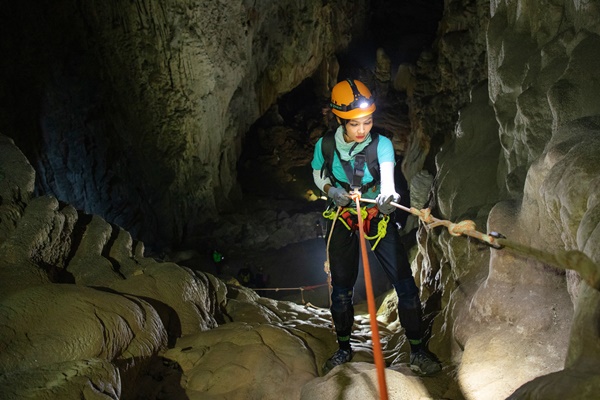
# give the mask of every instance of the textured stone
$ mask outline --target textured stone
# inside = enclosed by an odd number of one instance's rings
[[[75,399],[82,398],[92,400],[117,400],[121,398],[121,383],[119,373],[115,366],[107,361],[96,358],[84,360],[68,361],[30,369],[17,371],[4,375],[0,375],[0,396],[4,399],[24,399],[41,400],[64,399]]]
[[[32,200],[24,211],[23,216],[18,222],[17,227],[11,234],[0,246],[0,272],[1,276],[0,283],[3,289],[0,296],[4,296],[24,288],[50,282],[53,270],[59,272],[61,267],[50,262],[57,261],[51,257],[45,257],[54,252],[46,250],[54,248],[56,244],[55,239],[63,239],[61,229],[67,219],[58,210],[58,202],[52,197],[41,197]],[[59,246],[63,255],[67,254],[69,250],[69,242],[63,242]],[[38,262],[46,266],[51,266],[49,272],[39,267]]]
[[[590,47],[597,39],[597,21],[582,29],[580,23],[590,19],[578,15],[570,1],[557,2],[541,12],[537,4],[497,1],[492,6],[488,32],[489,98],[498,125],[497,136],[500,146],[472,166],[446,154],[449,149],[464,148],[466,158],[482,149],[482,145],[467,146],[475,139],[461,136],[465,126],[480,126],[481,112],[469,116],[470,105],[462,112],[452,142],[445,146],[437,158],[439,171],[434,190],[440,196],[437,203],[443,214],[462,218],[461,203],[474,220],[487,220],[487,230],[500,232],[517,245],[531,247],[524,254],[509,245],[504,250],[491,250],[489,260],[482,256],[476,243],[462,245],[467,251],[460,257],[458,242],[464,239],[430,231],[416,260],[422,260],[420,275],[425,288],[443,288],[441,304],[445,311],[444,322],[436,320],[433,331],[451,332],[459,345],[453,348],[453,357],[459,361],[459,380],[463,389],[477,398],[545,399],[550,398],[590,398],[600,383],[589,371],[598,369],[597,325],[597,291],[589,287],[578,274],[550,260],[561,250],[581,251],[598,264],[597,246],[591,246],[598,223],[597,201],[598,153],[598,91],[592,92],[598,73],[596,54]],[[484,164],[490,167],[488,179],[477,179],[477,189],[468,199],[488,199],[473,203],[460,198],[463,181]],[[444,337],[433,335],[433,346],[442,345]],[[496,140],[491,127],[488,143]],[[455,175],[453,184],[443,178]]]
[[[368,400],[380,399],[380,389],[377,371],[371,363],[353,363],[340,366],[330,372],[327,376],[313,380],[303,387],[300,399],[307,400],[320,398],[325,399],[333,398],[343,400],[363,399]],[[432,385],[424,387],[419,379],[406,368],[399,371],[389,369],[385,371],[387,395],[392,399],[402,400],[419,399],[423,400],[440,398],[439,388]]]
[[[15,229],[17,221],[21,216],[26,204],[33,193],[35,178],[35,172],[24,155],[14,143],[12,139],[0,134],[0,159],[2,159],[2,163],[0,163],[0,245],[9,236],[11,231]]]
[[[299,338],[282,328],[265,324],[231,323],[210,331],[188,336],[179,340],[174,348],[168,351],[165,356],[178,362],[184,372],[186,392],[190,399],[200,399],[212,396],[220,396],[235,399],[253,398],[270,399],[281,399],[283,389],[287,398],[298,398],[302,385],[318,375],[312,353]],[[224,357],[228,353],[236,359],[232,364],[230,357]]]
[[[416,83],[415,78],[415,66],[406,63],[400,65],[397,70],[393,84],[395,90],[400,91],[405,91],[408,96],[413,96],[414,92],[414,87]]]
[[[287,1],[247,3],[243,1],[215,2],[141,0],[129,3],[86,2],[80,6],[72,0],[63,0],[55,4],[52,13],[33,13],[29,6],[15,4],[6,15],[22,16],[28,23],[18,24],[6,19],[2,33],[27,50],[11,63],[39,75],[40,81],[25,89],[20,67],[3,69],[2,79],[7,82],[22,81],[6,88],[6,93],[25,93],[23,102],[42,114],[26,118],[40,122],[40,131],[24,131],[22,144],[27,154],[35,154],[39,159],[34,160],[41,189],[90,214],[95,214],[130,231],[135,238],[159,248],[181,243],[189,235],[198,234],[213,215],[233,208],[240,199],[237,177],[237,164],[247,129],[275,103],[278,97],[290,91],[315,73],[339,51],[360,31],[368,14],[364,0],[348,4],[341,1]],[[47,150],[38,155],[36,151],[38,145]]]
[[[59,362],[80,360],[97,357],[110,361],[134,366],[138,359],[151,356],[167,343],[164,327],[155,310],[143,300],[75,285],[48,284],[25,289],[4,299],[0,305],[0,326],[3,351],[0,357],[0,366],[2,373],[50,365]]]
[[[487,78],[486,33],[489,16],[489,2],[476,0],[465,1],[453,0],[444,2],[444,13],[439,25],[437,37],[432,48],[422,51],[416,64],[414,89],[407,101],[410,107],[411,134],[410,147],[406,148],[404,171],[409,182],[415,174],[424,168],[434,175],[436,169],[434,163],[435,156],[453,130],[458,111],[469,102],[470,89]]]
[[[382,82],[387,82],[391,80],[391,61],[389,57],[385,52],[384,48],[378,48],[376,52],[376,60],[375,75],[376,79]]]
[[[472,89],[472,102],[461,110],[455,133],[457,140],[452,141],[442,148],[436,157],[436,163],[439,167],[439,171],[436,177],[437,185],[437,196],[436,203],[440,213],[438,217],[452,220],[469,218],[475,220],[480,209],[486,207],[490,208],[501,196],[502,188],[497,187],[496,177],[501,149],[497,134],[498,127],[495,121],[493,109],[489,106],[486,82]],[[487,188],[481,191],[481,185]]]
[[[188,269],[171,263],[155,263],[146,267],[143,272],[128,279],[114,282],[108,287],[118,292],[135,296],[146,300],[156,309],[169,333],[169,337],[175,338],[216,327],[215,315],[219,318],[220,311],[214,305],[212,296],[210,294],[212,288],[208,286],[206,281],[203,281]]]
[[[80,220],[80,227],[83,231],[77,247],[67,266],[68,272],[72,274],[76,283],[83,285],[94,285],[109,286],[113,281],[123,279],[123,276],[116,269],[111,260],[103,255],[104,250],[111,239],[113,229],[110,224],[98,216],[91,216],[88,223],[85,218]]]

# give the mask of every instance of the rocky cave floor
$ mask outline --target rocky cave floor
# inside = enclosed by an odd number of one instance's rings
[[[255,272],[260,266],[269,278],[264,291],[253,288],[260,296],[280,301],[284,310],[289,308],[288,302],[293,303],[292,308],[296,313],[310,314],[321,319],[329,320],[329,294],[327,284],[327,276],[323,269],[326,245],[324,238],[314,238],[273,250],[260,251],[230,256],[224,251],[223,271],[219,275],[209,255],[193,258],[178,263],[192,269],[214,274],[230,285],[237,285],[236,277],[237,271],[250,264]],[[408,345],[402,339],[404,332],[397,320],[391,323],[379,321],[379,332],[388,369],[398,372],[420,383],[422,392],[427,394],[424,398],[461,400],[465,398],[456,380],[457,366],[442,358],[443,371],[431,377],[420,377],[414,374],[408,366]],[[356,372],[365,368],[364,363],[373,364],[372,347],[372,336],[366,299],[362,263],[359,278],[355,290],[355,306],[356,314],[352,340],[355,353],[352,363],[359,363],[351,371]],[[168,395],[170,399],[185,399],[185,393],[180,393],[181,371],[177,364],[165,359],[154,366],[153,379],[160,388],[160,392]],[[378,311],[384,308],[390,297],[395,296],[379,266],[370,260]],[[335,351],[335,337],[332,331],[330,342],[326,346]],[[389,344],[398,342],[402,345],[391,349]],[[377,387],[370,387],[373,394],[377,393]],[[377,384],[376,377],[371,383]],[[387,383],[395,386],[395,382]]]

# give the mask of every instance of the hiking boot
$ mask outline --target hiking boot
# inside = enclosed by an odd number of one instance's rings
[[[440,371],[442,368],[441,364],[435,355],[423,349],[418,351],[411,354],[410,359],[410,369],[414,372],[420,375],[432,375]]]
[[[337,366],[348,362],[352,359],[353,355],[352,350],[345,350],[340,348],[327,360],[323,367],[323,373],[326,374],[332,369]]]

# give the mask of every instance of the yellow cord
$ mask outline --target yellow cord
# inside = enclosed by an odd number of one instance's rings
[[[377,234],[373,236],[369,236],[363,232],[365,238],[370,241],[376,239],[375,243],[372,245],[371,249],[374,250],[382,238],[385,237],[387,229],[387,225],[389,221],[389,215],[383,215],[385,216],[379,220],[378,225]],[[324,218],[333,220],[335,223],[336,217],[349,231],[351,228],[347,223],[344,218],[340,217],[340,207],[335,213],[332,209],[325,210],[322,214]],[[361,217],[364,221],[368,214],[367,207],[361,207]],[[346,208],[345,211],[347,211],[354,215],[358,215],[356,210],[352,208]]]

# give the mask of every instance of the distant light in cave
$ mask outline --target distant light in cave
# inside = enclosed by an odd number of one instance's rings
[[[320,200],[325,200],[328,199],[324,196],[320,196],[320,197],[315,194],[313,190],[309,189],[307,190],[306,190],[303,196],[307,201],[316,201],[322,199]]]

